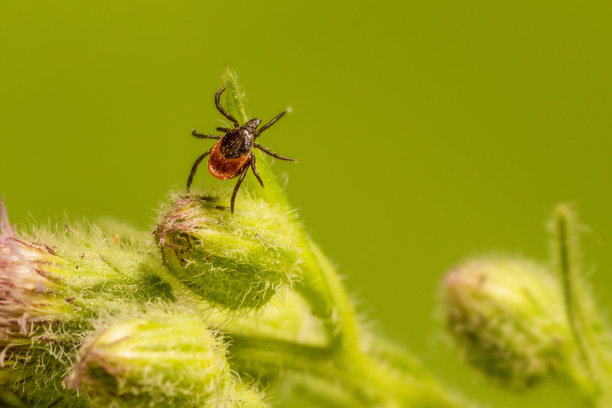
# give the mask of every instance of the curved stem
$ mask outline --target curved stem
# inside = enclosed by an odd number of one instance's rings
[[[360,401],[375,405],[390,406],[421,406],[445,408],[457,408],[463,406],[432,382],[415,382],[410,379],[399,377],[392,372],[382,367],[368,356],[340,353],[328,348],[310,346],[272,338],[256,338],[249,336],[229,335],[231,360],[240,370],[259,377],[276,376],[280,372],[287,370],[318,377],[334,383],[340,383],[345,391],[357,397]]]
[[[306,261],[302,269],[302,281],[295,287],[310,303],[316,315],[324,321],[328,330],[331,346],[340,349],[359,351],[360,340],[357,319],[349,298],[332,265],[322,252],[310,239],[306,238],[306,243],[308,250],[306,254]]]
[[[583,326],[579,305],[576,301],[575,287],[576,285],[576,272],[573,266],[570,240],[569,223],[569,216],[565,207],[561,207],[557,210],[555,224],[557,235],[558,262],[562,281],[564,298],[567,319],[569,324],[575,341],[577,345],[584,363],[588,370],[591,371],[591,364],[579,327]]]
[[[574,218],[569,206],[561,205],[556,208],[554,219],[555,245],[555,254],[562,284],[564,301],[567,320],[579,354],[586,377],[590,383],[587,387],[586,392],[590,398],[598,399],[603,391],[601,382],[602,368],[607,362],[607,358],[596,335],[593,331],[593,321],[588,321],[584,313],[584,301],[580,296],[580,285],[576,263],[578,256],[576,246],[577,239],[574,229]],[[589,316],[590,319],[596,319],[596,316]]]

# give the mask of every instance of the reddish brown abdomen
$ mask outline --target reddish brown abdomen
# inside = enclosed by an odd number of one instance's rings
[[[228,158],[220,151],[221,141],[220,139],[215,145],[211,151],[210,157],[208,163],[208,168],[211,174],[215,177],[222,180],[230,179],[238,175],[241,169],[246,165],[250,158],[250,153],[234,158]]]

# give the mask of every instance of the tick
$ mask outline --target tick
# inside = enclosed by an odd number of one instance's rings
[[[264,183],[258,173],[256,166],[256,159],[252,149],[256,148],[273,157],[282,160],[295,162],[297,160],[279,155],[255,142],[262,132],[268,129],[291,109],[286,109],[280,113],[269,122],[257,129],[261,123],[260,118],[254,118],[242,125],[220,105],[220,97],[227,87],[222,87],[215,93],[215,103],[216,107],[222,115],[234,124],[234,129],[219,127],[215,129],[224,135],[212,135],[200,134],[195,128],[191,135],[197,138],[218,140],[214,146],[196,159],[192,167],[187,183],[187,192],[189,190],[198,167],[205,157],[209,156],[208,163],[208,168],[211,174],[218,179],[224,180],[239,177],[231,197],[231,213],[234,213],[234,206],[236,195],[250,167],[262,187],[264,187]]]

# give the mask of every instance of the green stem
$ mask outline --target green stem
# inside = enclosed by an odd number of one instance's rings
[[[582,337],[581,328],[585,326],[581,318],[579,304],[576,300],[576,272],[573,266],[573,258],[572,247],[569,241],[570,237],[569,224],[570,224],[569,215],[565,207],[558,207],[556,215],[555,224],[557,235],[557,240],[558,260],[562,281],[566,315],[574,338],[586,368],[590,372],[592,371],[590,359]]]
[[[335,346],[358,350],[359,341],[356,317],[348,296],[335,271],[318,247],[309,239],[301,226],[297,226],[300,232],[300,241],[299,246],[303,249],[301,281],[297,283],[296,288],[310,304],[316,316],[324,322],[331,343]],[[265,185],[263,191],[259,189],[252,192],[262,195],[263,200],[285,207],[290,212],[290,207],[285,194],[270,169],[267,159],[257,151],[257,157],[258,171]],[[226,68],[224,78],[228,91],[224,100],[228,111],[244,122],[248,120],[244,106],[244,95],[241,90],[235,73]],[[297,219],[293,220],[297,225]]]
[[[566,317],[580,357],[584,371],[590,382],[586,393],[596,407],[602,391],[601,384],[602,366],[605,362],[607,355],[602,349],[597,337],[592,331],[592,324],[585,317],[583,310],[583,305],[579,290],[580,286],[576,263],[577,253],[575,248],[577,239],[574,230],[574,221],[572,211],[565,205],[561,205],[555,210],[554,225],[556,235],[555,245],[558,266],[562,283]],[[592,320],[597,318],[593,315]]]
[[[374,405],[391,406],[395,405],[416,407],[421,406],[447,408],[464,406],[454,400],[432,382],[416,382],[406,378],[399,377],[367,356],[340,353],[329,348],[309,346],[272,338],[256,338],[249,336],[240,336],[230,335],[230,353],[233,361],[240,369],[258,377],[275,376],[284,370],[315,376],[334,383],[339,383],[350,394],[357,396],[359,400]]]
[[[332,265],[319,248],[309,239],[305,237],[307,246],[306,261],[302,270],[302,281],[295,287],[309,302],[318,316],[323,319],[327,327],[331,346],[342,350],[359,352],[360,340],[356,316],[347,293]]]

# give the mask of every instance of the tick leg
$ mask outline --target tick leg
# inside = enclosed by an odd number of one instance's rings
[[[254,154],[252,152],[251,155],[251,166],[252,170],[260,184],[263,189],[264,185],[264,184],[261,178],[258,173],[256,166],[256,158]]]
[[[238,122],[232,115],[225,111],[223,107],[220,104],[220,97],[222,93],[227,89],[224,85],[223,87],[219,89],[215,95],[215,104],[220,113],[233,123],[235,127],[239,127],[240,126]]]
[[[233,190],[233,192],[231,198],[231,212],[233,215],[234,209],[234,205],[236,196],[240,186],[248,170],[248,165],[245,165],[241,171],[240,177],[239,178]]]
[[[211,151],[211,150],[208,151],[197,158],[192,167],[190,174],[188,178],[188,179],[186,188],[188,193],[190,189],[190,187],[191,183],[192,185],[193,178],[196,172],[199,165],[205,157],[209,155]]]
[[[254,147],[259,149],[263,151],[265,153],[271,156],[281,160],[297,162],[297,160],[279,155],[257,143],[254,143]]]
[[[266,130],[274,124],[283,116],[287,113],[291,111],[291,110],[292,109],[288,108],[287,109],[281,112],[268,123],[264,125],[258,130],[257,130],[254,135],[256,139],[262,132]]]
[[[226,133],[230,131],[230,129],[223,127],[217,127],[216,130],[222,132]]]
[[[208,139],[219,139],[223,136],[213,135],[207,135],[198,133],[197,129],[193,129],[192,132],[192,136],[197,138]]]

